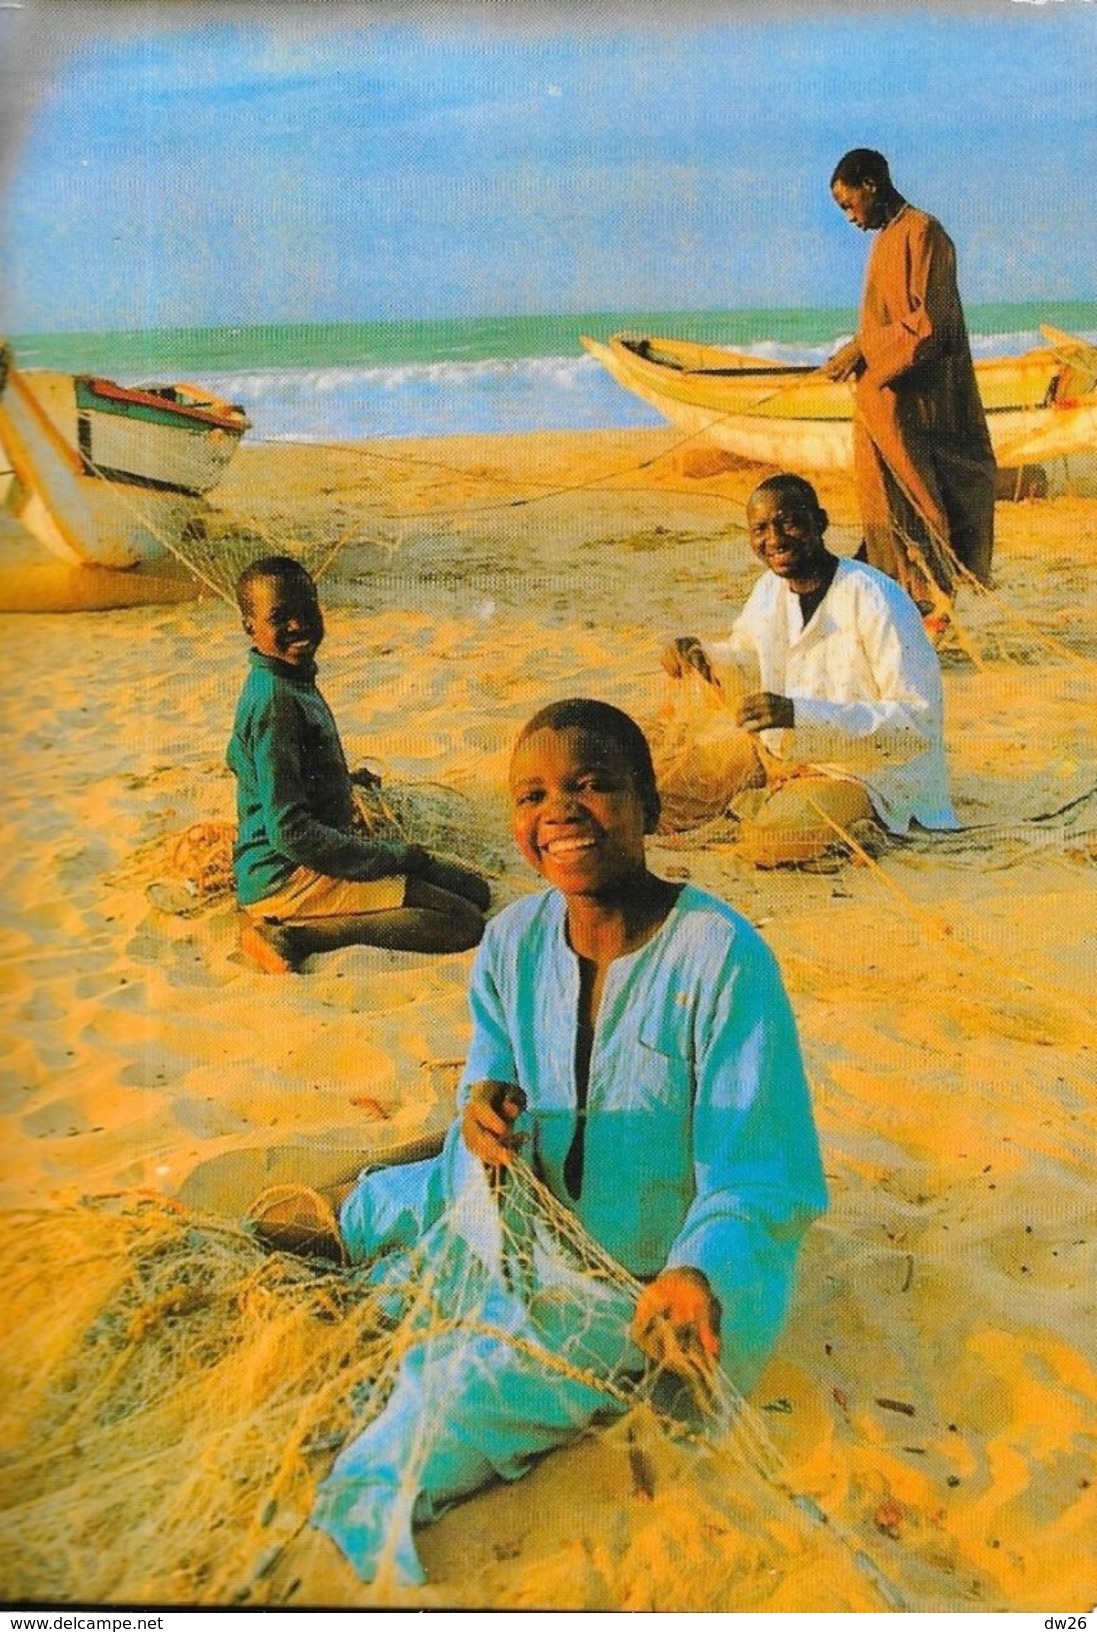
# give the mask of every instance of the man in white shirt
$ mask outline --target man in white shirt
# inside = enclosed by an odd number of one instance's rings
[[[784,473],[764,480],[747,503],[750,546],[769,571],[755,586],[726,641],[704,643],[695,636],[677,637],[662,653],[663,668],[679,678],[691,667],[716,684],[716,670],[744,655],[756,658],[763,688],[747,695],[738,708],[738,723],[754,737],[766,775],[764,787],[738,796],[733,808],[751,827],[781,831],[812,828],[826,838],[830,820],[842,827],[871,816],[891,833],[906,834],[913,822],[927,829],[955,829],[943,743],[943,699],[940,666],[913,600],[894,581],[867,564],[834,556],[823,542],[828,519],[810,482]],[[777,859],[808,859],[794,851]]]

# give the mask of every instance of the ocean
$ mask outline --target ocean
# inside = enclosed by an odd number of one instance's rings
[[[656,413],[616,384],[578,342],[584,332],[602,340],[625,329],[725,345],[771,359],[817,365],[854,329],[853,308],[670,313],[635,312],[331,324],[269,324],[245,327],[102,333],[62,333],[12,338],[18,365],[100,374],[126,385],[189,379],[244,407],[254,425],[248,441],[353,441],[423,436],[658,426],[664,423]],[[1016,354],[1041,343],[1041,322],[1097,341],[1097,301],[972,306],[966,313],[976,356]]]

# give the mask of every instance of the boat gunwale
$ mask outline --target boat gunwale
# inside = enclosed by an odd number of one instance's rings
[[[172,400],[161,394],[135,387],[126,387],[100,376],[79,374],[73,376],[74,388],[78,393],[81,388],[103,401],[81,404],[77,395],[77,404],[82,410],[124,414],[127,406],[154,411],[172,418],[178,417],[242,436],[251,425],[245,411],[227,402],[222,409],[198,406]]]
[[[616,343],[638,361],[655,369],[701,378],[745,378],[758,377],[766,379],[776,376],[800,377],[819,372],[815,365],[784,364],[760,359],[752,367],[738,366],[719,368],[690,368],[671,359],[647,355],[636,348],[642,344],[666,344],[650,337],[627,338],[623,336],[614,336],[611,345]],[[719,351],[719,347],[701,347],[705,350]],[[742,354],[728,353],[733,356]]]
[[[782,395],[786,384],[790,392],[812,375],[820,375],[819,386],[832,384],[813,365],[788,365],[759,358],[756,368],[693,368],[671,361],[676,346],[696,352],[718,353],[721,347],[628,332],[612,335],[607,348],[622,367],[651,382],[662,382],[662,392],[673,400],[691,401],[682,388],[695,379],[701,387],[725,379],[744,383],[750,379],[775,386]],[[1093,395],[1061,402],[1047,400],[1057,372],[1065,366],[1054,348],[1036,348],[1014,356],[975,359],[976,378],[1005,377],[1016,371],[1019,375],[1049,373],[1042,399],[987,403],[984,397],[984,411],[988,415],[1043,413],[1065,413],[1092,406]],[[821,424],[841,420],[845,415],[793,413],[787,417],[796,422],[811,419]],[[766,419],[780,416],[767,412],[758,413],[757,406],[742,404],[724,410],[728,414],[743,414]],[[667,352],[667,360],[645,355],[636,346],[645,341],[653,347]],[[697,402],[696,406],[716,410],[717,404]],[[731,357],[744,355],[728,351]]]

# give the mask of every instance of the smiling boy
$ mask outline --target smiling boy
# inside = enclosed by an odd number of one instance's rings
[[[577,1437],[597,1414],[622,1407],[621,1381],[642,1371],[642,1354],[675,1375],[715,1377],[718,1366],[740,1389],[752,1386],[784,1322],[802,1235],[827,1200],[809,1094],[792,1015],[775,960],[757,932],[726,903],[693,886],[665,881],[648,870],[644,843],[659,819],[659,801],[649,746],[636,723],[606,702],[573,697],[541,709],[520,733],[510,768],[512,832],[523,855],[548,887],[510,904],[491,921],[476,956],[470,992],[472,1035],[459,1092],[460,1114],[438,1159],[366,1173],[341,1207],[341,1238],[351,1261],[382,1266],[390,1253],[405,1281],[404,1250],[416,1243],[433,1272],[451,1250],[446,1230],[467,1231],[477,1256],[522,1161],[641,1289],[639,1295],[554,1258],[545,1238],[521,1271],[490,1270],[491,1333],[450,1309],[409,1351],[382,1412],[340,1455],[320,1490],[312,1522],[331,1536],[366,1581],[390,1555],[405,1580],[423,1580],[411,1529],[493,1478],[516,1479],[541,1453]],[[547,1363],[582,1334],[585,1372]],[[432,1414],[430,1386],[444,1388],[444,1411]],[[585,1326],[599,1307],[598,1338]]]
[[[434,857],[417,844],[371,838],[356,824],[352,780],[332,714],[317,686],[315,656],[326,631],[312,575],[294,558],[273,556],[255,562],[240,575],[236,590],[245,632],[250,636],[249,675],[239,699],[227,759],[237,781],[238,834],[233,854],[237,896],[242,911],[241,950],[266,973],[289,972],[311,953],[356,942],[399,949],[432,952],[463,950],[478,943],[490,894],[486,882],[472,870]]]

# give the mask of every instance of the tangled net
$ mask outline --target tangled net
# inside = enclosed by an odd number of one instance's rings
[[[509,1291],[537,1282],[548,1302],[532,1325],[508,1328],[497,1320],[499,1290],[457,1221],[442,1219],[427,1247],[412,1250],[386,1276],[265,1252],[246,1230],[147,1194],[88,1199],[64,1211],[10,1216],[9,1316],[2,1351],[8,1422],[3,1452],[0,1570],[8,1597],[55,1601],[251,1605],[284,1602],[295,1593],[294,1547],[306,1534],[317,1491],[338,1449],[378,1418],[415,1354],[444,1352],[443,1363],[425,1367],[416,1447],[392,1521],[393,1538],[408,1519],[425,1456],[485,1344],[510,1346],[533,1371],[595,1391],[614,1422],[600,1431],[624,1443],[638,1488],[650,1499],[659,1445],[677,1448],[677,1501],[707,1460],[730,1534],[724,1550],[728,1607],[742,1607],[768,1578],[761,1564],[803,1558],[805,1534],[849,1575],[859,1608],[895,1604],[874,1565],[784,1483],[780,1461],[755,1414],[719,1375],[695,1379],[693,1424],[663,1408],[658,1370],[623,1380],[606,1361],[612,1329],[639,1289],[528,1171],[516,1165],[500,1214]],[[345,1601],[385,1601],[384,1573],[367,1590],[346,1570]],[[744,1548],[753,1560],[749,1580],[739,1580]],[[712,1578],[696,1583],[712,1608]],[[557,1272],[545,1280],[544,1255],[553,1256]],[[697,1529],[710,1518],[702,1492]]]
[[[745,680],[733,669],[717,683],[708,681],[691,668],[680,679],[668,681],[659,717],[649,731],[662,808],[660,834],[676,834],[694,830],[722,817],[735,795],[759,780],[759,757],[752,738],[736,723],[736,707],[748,691]]]
[[[10,1409],[3,1462],[4,1522],[0,1561],[7,1592],[16,1597],[157,1602],[235,1602],[247,1598],[287,1523],[299,1527],[314,1462],[345,1429],[356,1375],[368,1372],[379,1341],[374,1304],[351,1285],[287,1258],[265,1257],[241,1230],[186,1213],[161,1199],[125,1197],[84,1203],[64,1213],[21,1215],[11,1220],[20,1251],[9,1281],[10,1322],[4,1348],[4,1373]]]
[[[286,538],[280,530],[276,536],[253,522],[232,521],[227,524],[214,513],[204,509],[177,537],[164,531],[158,535],[166,551],[207,589],[236,611],[235,584],[241,572],[255,560],[268,555],[288,555],[298,560],[318,582],[329,571],[352,535],[361,532],[358,521],[334,538],[304,539]]]
[[[470,797],[442,783],[392,781],[368,790],[357,786],[354,790],[358,821],[368,835],[381,839],[396,839],[421,844],[433,854],[474,867],[490,875],[501,872],[505,863],[492,836],[493,823],[487,822]]]
[[[155,907],[179,917],[196,916],[234,897],[233,852],[237,826],[230,821],[199,820],[179,832],[163,833],[142,846],[107,878],[107,883],[116,887],[141,885]],[[469,798],[443,784],[395,783],[376,789],[355,788],[356,818],[361,829],[371,837],[419,843],[436,855],[456,860],[490,874],[500,872],[504,863]]]
[[[819,814],[809,795],[802,800],[800,809],[780,823],[752,820],[751,800],[760,797],[751,791],[800,778],[803,768],[787,765],[737,723],[737,704],[761,682],[747,671],[744,666],[730,665],[710,681],[692,668],[667,684],[658,720],[647,728],[662,802],[657,842],[669,849],[733,848],[738,859],[753,866],[835,871],[849,854],[864,850],[875,856],[882,848],[883,832],[873,820],[855,819],[847,827]]]

